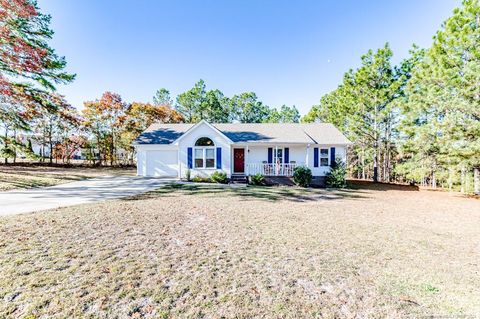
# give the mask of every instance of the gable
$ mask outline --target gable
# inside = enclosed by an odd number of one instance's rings
[[[176,143],[186,145],[194,145],[199,138],[206,137],[210,138],[215,144],[225,144],[225,143],[229,144],[233,142],[221,132],[206,122],[203,121],[193,126],[181,136],[173,143]]]

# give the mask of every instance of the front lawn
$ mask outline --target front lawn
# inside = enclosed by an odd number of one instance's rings
[[[276,187],[230,187],[211,185],[172,185],[148,194],[128,199],[64,208],[36,214],[0,218],[0,318],[84,318],[301,318],[376,318],[425,315],[478,314],[480,310],[480,249],[480,201],[452,196],[446,193],[420,191],[399,187],[335,191]]]
[[[104,176],[117,175],[135,175],[135,170],[131,168],[92,167],[84,167],[78,166],[66,167],[56,166],[34,165],[11,165],[0,165],[0,191],[50,186],[91,178]]]

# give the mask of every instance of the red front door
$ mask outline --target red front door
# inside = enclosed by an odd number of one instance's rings
[[[236,148],[234,150],[234,173],[244,173],[244,149]]]

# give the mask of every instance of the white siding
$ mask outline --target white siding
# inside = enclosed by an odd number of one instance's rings
[[[137,176],[146,176],[146,153],[147,152],[138,150],[137,153]]]
[[[268,147],[262,146],[248,146],[248,153],[246,153],[246,163],[253,163],[251,164],[258,163],[256,164],[261,163],[268,160]],[[235,148],[235,146],[232,147]]]
[[[229,177],[231,174],[231,154],[229,141],[215,130],[204,123],[202,123],[195,127],[184,136],[179,142],[179,151],[180,173],[181,177],[185,178],[188,167],[187,156],[187,151],[189,147],[193,148],[198,138],[203,137],[209,137],[214,143],[216,148],[221,146],[222,152],[221,158],[222,162],[222,166],[221,171],[225,172]],[[199,169],[191,168],[191,177],[198,176],[206,176],[219,169],[214,168],[210,169]],[[215,159],[216,157],[216,151],[215,153]]]
[[[331,147],[335,147],[335,155],[337,158],[341,158],[345,163],[346,159],[346,152],[345,147],[341,146],[323,145],[311,145],[309,149],[308,164],[312,171],[312,175],[315,176],[325,176],[330,170],[330,166],[320,166],[320,150],[321,148],[325,148],[329,150],[329,165],[331,164],[330,161],[330,151]],[[315,146],[319,148],[319,167],[314,167],[314,150]]]

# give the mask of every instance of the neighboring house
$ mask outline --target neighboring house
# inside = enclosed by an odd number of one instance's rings
[[[185,178],[188,170],[192,177],[197,175],[207,176],[216,171],[224,171],[230,178],[236,175],[245,176],[259,173],[268,176],[292,176],[294,167],[305,165],[311,169],[313,176],[320,177],[325,176],[336,157],[346,161],[346,148],[351,142],[335,127],[329,123],[291,124],[275,124],[271,123],[253,124],[234,123],[230,124],[211,124],[203,120],[196,124],[153,124],[133,142],[137,152],[137,175],[144,176],[172,177]]]

